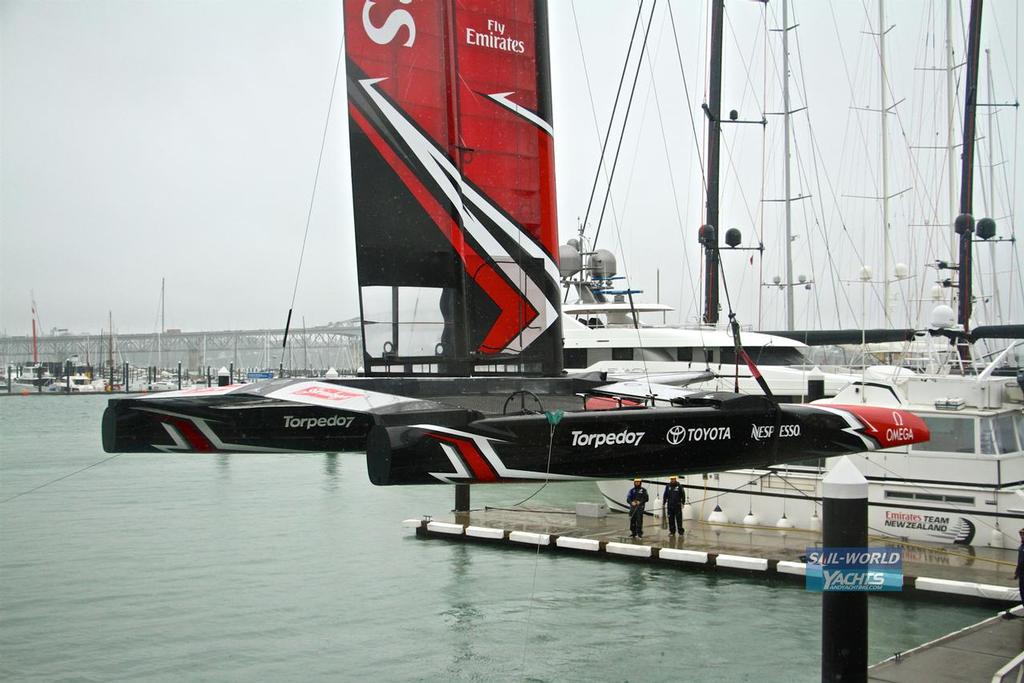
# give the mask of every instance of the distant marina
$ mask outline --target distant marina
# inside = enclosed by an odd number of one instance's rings
[[[35,340],[35,353],[40,361],[34,362],[33,338],[29,335],[0,335],[0,393],[61,393],[69,385],[68,377],[96,382],[97,389],[67,392],[171,390],[184,386],[214,382],[219,369],[228,368],[236,382],[272,376],[323,376],[332,368],[340,374],[354,374],[361,365],[361,328],[357,319],[288,330],[288,349],[282,354],[283,327],[242,330],[186,331],[171,328],[161,332],[120,334],[108,332],[76,334],[57,328]]]

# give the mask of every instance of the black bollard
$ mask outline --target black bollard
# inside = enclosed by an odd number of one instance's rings
[[[212,386],[211,377],[211,370],[210,366],[206,366],[206,386],[208,387]]]
[[[228,383],[229,385],[234,383],[234,364],[235,363],[231,362],[229,368],[229,381]]]
[[[862,591],[838,592],[825,591],[822,595],[822,656],[821,681],[829,683],[838,681],[851,682],[867,681],[868,629],[868,594]],[[830,548],[863,548],[867,546],[867,512],[868,482],[849,458],[844,456],[823,479],[823,551],[827,553]]]
[[[72,393],[72,382],[71,378],[73,366],[72,362],[66,359],[64,368],[65,372],[65,393],[70,394]]]
[[[181,361],[178,361],[177,366],[177,387],[180,391],[182,387],[182,365]]]

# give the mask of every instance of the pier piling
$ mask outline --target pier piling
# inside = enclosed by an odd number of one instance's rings
[[[866,681],[868,661],[868,593],[861,591],[839,592],[825,590],[822,594],[822,658],[821,681],[831,683],[837,681]],[[863,548],[867,546],[867,514],[868,482],[850,460],[844,456],[823,479],[823,527],[822,546],[825,551],[831,548]]]

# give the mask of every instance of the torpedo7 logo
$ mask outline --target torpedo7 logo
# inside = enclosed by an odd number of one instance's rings
[[[572,446],[576,447],[579,446],[585,447],[589,446],[595,449],[605,445],[639,445],[646,432],[633,432],[626,430],[616,433],[609,433],[587,434],[581,431],[574,431],[572,433]]]

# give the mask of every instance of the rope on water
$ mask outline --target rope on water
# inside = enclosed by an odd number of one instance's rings
[[[107,462],[123,454],[117,453],[106,458],[75,471],[52,480],[33,488],[14,495],[1,501],[0,504],[4,504],[22,496],[39,490],[48,486],[69,478],[75,475]]]

